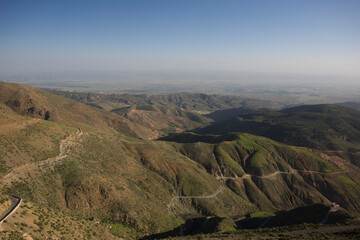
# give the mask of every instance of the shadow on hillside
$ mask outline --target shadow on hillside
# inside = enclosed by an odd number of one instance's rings
[[[270,228],[275,227],[295,225],[306,223],[320,224],[330,209],[328,206],[321,204],[313,204],[315,205],[299,207],[288,211],[278,211],[275,216],[267,217],[253,217],[249,214],[243,219],[233,222],[236,230],[247,229]],[[142,239],[160,239],[179,236],[190,236],[198,234],[203,234],[214,233],[221,230],[221,225],[227,225],[225,218],[215,217],[202,217],[188,220],[180,226],[172,230],[143,237]],[[343,224],[352,219],[352,217],[345,211],[341,210],[330,214],[328,219],[327,224],[334,224],[338,223]]]
[[[283,211],[277,212],[275,216],[269,217],[259,217],[247,218],[236,222],[237,228],[240,229],[254,229],[262,227],[268,228],[284,226],[296,225],[306,223],[310,223],[317,224],[321,223],[327,214],[330,208],[328,206],[321,204],[316,204],[309,206],[304,206],[300,207],[287,211]],[[330,214],[327,222],[325,223],[331,224],[340,223],[344,223],[352,218],[347,212],[341,210]]]
[[[157,139],[163,141],[168,141],[180,143],[193,143],[197,142],[212,143],[220,143],[226,141],[233,141],[237,139],[237,134],[235,133],[231,133],[223,135],[212,135],[208,134],[200,135],[189,132],[183,132],[185,133],[175,134],[171,134],[168,136]]]
[[[258,108],[253,109],[251,108],[242,107],[238,108],[232,108],[228,109],[220,110],[215,111],[208,114],[205,114],[204,116],[213,120],[217,123],[221,122],[226,121],[244,114],[259,112],[268,112],[272,110],[270,109],[263,108],[257,109]]]
[[[194,235],[202,233],[206,234],[207,233],[211,233],[216,232],[217,227],[219,224],[223,219],[224,218],[217,217],[205,218],[207,217],[202,217],[200,218],[196,218],[188,220],[185,223],[178,227],[172,230],[166,232],[150,235],[144,237],[140,239],[161,239],[170,237]]]

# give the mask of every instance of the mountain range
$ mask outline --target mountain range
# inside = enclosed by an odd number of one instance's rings
[[[4,237],[28,234],[34,238],[47,237],[97,239],[108,239],[175,236],[188,233],[183,228],[194,229],[191,233],[225,232],[243,235],[241,229],[247,226],[243,220],[262,212],[277,216],[269,226],[284,226],[282,219],[290,215],[278,215],[283,210],[291,213],[300,207],[315,206],[324,215],[332,201],[339,204],[338,219],[349,219],[354,222],[360,211],[359,126],[360,113],[356,110],[334,105],[309,105],[280,110],[280,104],[228,96],[196,94],[178,94],[161,96],[115,95],[60,92],[52,93],[24,85],[0,82],[0,210],[8,208],[10,203],[6,196],[14,195],[22,199],[24,203],[1,227],[7,230]],[[303,220],[299,219],[293,224],[303,224]]]

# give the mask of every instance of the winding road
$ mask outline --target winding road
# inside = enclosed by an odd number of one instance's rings
[[[332,205],[324,218],[324,219],[319,223],[324,224],[328,221],[328,219],[331,213],[337,212],[339,208],[339,205],[335,204],[333,206]]]
[[[79,128],[78,128],[76,133],[72,134],[65,139],[60,142],[60,147],[59,145],[60,152],[58,156],[41,161],[34,163],[24,165],[18,168],[13,169],[11,172],[6,175],[0,180],[0,184],[3,184],[7,182],[13,178],[25,172],[25,171],[35,167],[44,165],[45,164],[54,163],[66,157],[65,149],[64,145],[68,142],[72,140],[76,137],[81,135],[82,133],[81,129]]]
[[[327,175],[342,174],[348,172],[348,170],[335,172],[323,172],[307,170],[292,169],[291,171],[276,171],[273,173],[266,175],[262,175],[262,176],[250,174],[245,173],[243,176],[239,177],[234,177],[216,176],[216,178],[220,181],[220,185],[218,189],[213,193],[209,195],[186,196],[181,196],[177,195],[173,196],[169,204],[167,206],[169,210],[173,205],[175,200],[178,199],[206,199],[215,197],[223,190],[224,184],[222,180],[226,180],[228,179],[235,180],[239,180],[253,177],[265,179],[274,177],[275,176],[280,174],[284,174],[289,175],[297,173],[297,172],[312,173]]]
[[[10,196],[10,199],[12,203],[9,209],[4,213],[0,216],[0,225],[10,216],[14,213],[15,213],[18,208],[20,205],[22,201],[22,199],[15,196]]]
[[[209,195],[205,195],[191,196],[173,196],[171,202],[167,205],[168,209],[170,209],[174,203],[175,199],[204,199],[216,197],[222,190],[224,186],[223,182],[221,181],[220,180],[220,185],[218,189],[213,193]]]
[[[215,197],[222,191],[224,187],[224,183],[223,180],[229,180],[227,179],[235,180],[239,180],[253,177],[257,178],[266,179],[274,177],[277,175],[282,174],[290,175],[293,174],[300,172],[305,173],[313,173],[317,174],[330,175],[343,174],[349,171],[348,169],[344,170],[345,171],[331,172],[324,172],[308,170],[292,169],[290,170],[292,171],[276,171],[273,173],[266,175],[262,175],[262,176],[244,173],[241,177],[236,176],[236,177],[215,176],[219,180],[220,184],[219,188],[213,193],[208,195],[186,196],[181,196],[177,195],[173,196],[170,202],[167,206],[169,213],[175,217],[179,223],[182,224],[177,218],[175,213],[171,211],[172,206],[173,206],[176,199],[207,199]],[[272,217],[268,217],[261,225],[260,228],[264,227],[267,223]],[[182,226],[183,225],[180,225],[180,231],[179,235],[181,236],[183,231]],[[330,213],[330,210],[326,218],[325,223],[327,220],[327,218]]]
[[[271,178],[277,175],[282,174],[289,175],[297,173],[295,172],[309,173],[313,173],[325,175],[330,175],[343,174],[349,171],[347,169],[343,171],[333,172],[324,172],[308,170],[292,169],[290,170],[292,171],[276,171],[273,173],[266,175],[259,176],[259,175],[248,174],[246,173],[241,176],[242,177],[235,176],[237,177],[231,177],[217,176],[217,179],[226,179],[239,180],[252,177],[265,179],[267,178]]]
[[[14,170],[3,177],[0,181],[0,185],[2,185],[8,182],[13,178],[19,175],[24,173],[25,171],[35,167],[47,164],[56,162],[66,157],[65,148],[65,144],[72,140],[76,137],[81,135],[82,133],[81,129],[79,128],[78,128],[76,133],[72,134],[65,139],[60,142],[60,152],[58,156],[51,158],[38,162],[27,165],[21,166],[21,167]],[[0,216],[0,225],[11,215],[16,212],[22,201],[22,199],[18,197],[13,196],[9,196],[12,203],[9,209],[4,213]]]
[[[184,231],[182,224],[178,219],[175,213],[171,211],[171,209],[174,203],[175,199],[206,199],[216,197],[222,190],[224,186],[223,180],[222,182],[220,179],[220,185],[218,189],[213,193],[209,195],[188,196],[173,196],[171,202],[167,205],[168,211],[170,214],[174,216],[176,220],[180,225],[179,234],[177,235],[182,236],[183,234],[183,229]],[[207,218],[206,221],[208,220]]]

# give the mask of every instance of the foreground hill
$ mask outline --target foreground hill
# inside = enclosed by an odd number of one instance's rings
[[[329,204],[334,201],[346,210],[356,214],[360,209],[359,169],[343,159],[327,158],[325,153],[314,153],[305,148],[291,147],[266,138],[247,134],[201,135],[185,133],[169,137],[166,141],[151,141],[138,138],[142,132],[152,133],[152,126],[142,126],[129,120],[138,116],[125,117],[78,103],[56,95],[22,85],[1,83],[0,122],[0,196],[16,195],[26,203],[18,208],[21,215],[10,220],[2,226],[6,230],[29,234],[35,238],[53,237],[68,238],[70,234],[64,229],[71,228],[75,236],[90,239],[112,239],[141,236],[180,229],[182,224],[197,218],[212,217],[225,219],[220,230],[231,228],[235,218],[263,210],[271,211],[286,210],[315,203]],[[135,110],[153,112],[144,114],[149,118],[160,113],[162,108],[155,106],[145,108],[137,106]],[[6,208],[8,201],[1,201],[0,209]],[[45,118],[47,110],[50,117]]]
[[[288,144],[326,150],[341,150],[353,152],[360,151],[360,112],[356,110],[334,105],[306,105],[273,112],[241,114],[237,117],[221,123],[215,124],[205,128],[196,130],[197,133],[216,134],[222,134],[232,132],[243,132],[263,136]]]

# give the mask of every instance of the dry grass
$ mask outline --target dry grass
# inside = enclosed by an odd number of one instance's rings
[[[25,233],[29,235],[34,239],[42,239],[47,238],[54,239],[54,238],[63,239],[119,239],[112,234],[111,234],[107,228],[95,221],[86,220],[76,217],[70,216],[59,211],[34,204],[29,202],[25,202],[20,207],[9,219],[4,222],[2,226],[3,230],[0,234],[6,235],[6,232],[17,231],[22,235]]]

